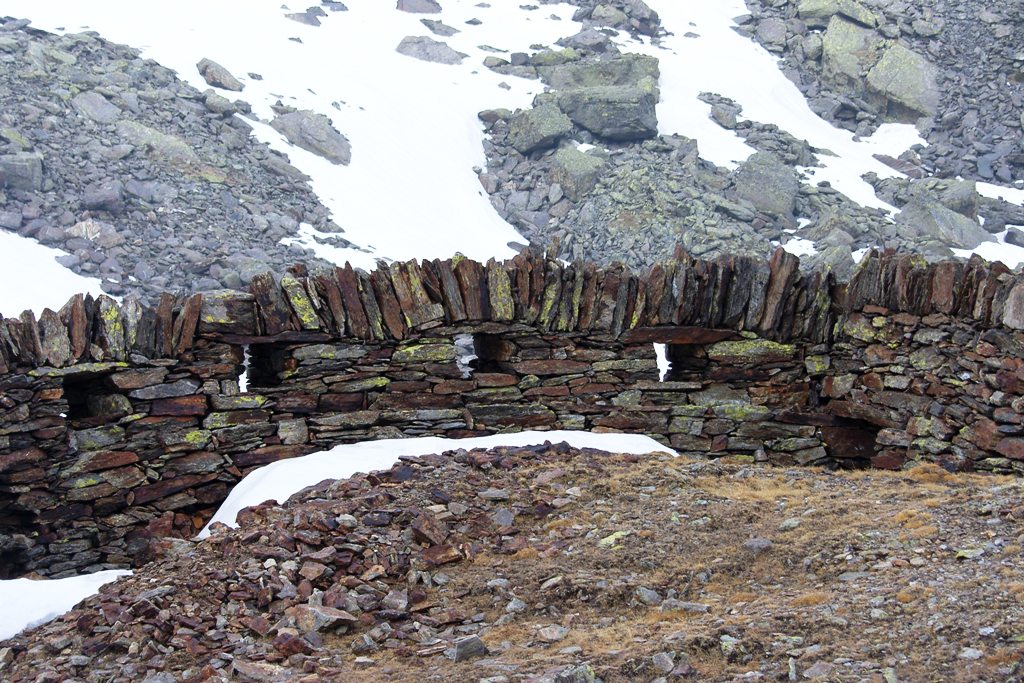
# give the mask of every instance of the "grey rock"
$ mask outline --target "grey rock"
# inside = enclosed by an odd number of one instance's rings
[[[773,544],[769,539],[763,538],[752,538],[743,543],[743,548],[754,555],[759,555],[767,551],[772,548]]]
[[[470,635],[456,639],[451,648],[445,650],[445,655],[454,662],[460,662],[465,661],[488,654],[488,649],[482,640],[477,635]]]
[[[433,34],[445,37],[450,37],[460,32],[459,30],[453,27],[449,26],[438,20],[424,18],[420,20]]]
[[[607,140],[618,141],[642,140],[656,136],[658,131],[656,114],[657,94],[655,89],[623,86],[599,86],[571,90],[558,94],[558,106],[572,122]]]
[[[742,164],[734,173],[735,194],[738,198],[747,201],[760,211],[779,216],[788,216],[793,213],[799,190],[799,180],[794,169],[784,163],[774,154],[760,152],[753,155]]]
[[[441,5],[435,0],[397,0],[397,10],[412,13],[440,13],[442,9]]]
[[[0,187],[9,187],[15,189],[31,191],[40,191],[43,186],[43,158],[41,154],[32,152],[20,152],[14,154],[0,155]]]
[[[757,30],[758,37],[764,42],[770,45],[782,46],[785,42],[787,37],[787,27],[785,22],[780,19],[770,17],[762,20],[758,23]]]
[[[239,92],[244,89],[244,85],[236,78],[223,66],[207,58],[203,58],[197,64],[197,68],[200,74],[209,85],[227,90]]]
[[[84,208],[92,210],[101,210],[116,214],[121,212],[124,207],[124,186],[119,180],[112,180],[94,184],[85,188],[81,201]]]
[[[551,181],[559,186],[562,192],[573,201],[578,201],[581,197],[594,188],[601,171],[605,164],[605,160],[598,156],[582,152],[573,147],[565,147],[558,150],[554,155],[550,177]]]
[[[542,103],[530,109],[517,111],[509,122],[509,142],[516,150],[525,155],[538,150],[554,146],[558,140],[568,135],[572,130],[572,121],[557,107],[549,103]]]
[[[457,51],[453,49],[445,43],[425,36],[406,36],[397,46],[396,51],[404,55],[425,61],[449,65],[461,63],[468,55]]]
[[[607,86],[656,87],[660,76],[659,62],[655,57],[629,53],[618,55],[611,55],[594,60],[574,61],[558,65],[538,67],[538,72],[545,83],[553,89],[558,90]]]
[[[905,205],[896,218],[898,233],[905,238],[920,238],[936,240],[947,247],[965,249],[974,249],[983,242],[991,240],[991,236],[976,222],[944,206],[937,201],[926,199],[915,199]]]
[[[121,109],[112,103],[100,93],[93,91],[89,91],[78,94],[72,100],[72,105],[78,113],[95,122],[105,124],[111,124],[121,116]]]
[[[857,88],[861,87],[862,73],[867,71],[875,62],[882,45],[881,36],[873,30],[866,28],[837,16],[832,16],[822,40],[822,56],[823,76],[837,85],[850,85]]]
[[[129,397],[143,400],[150,400],[183,396],[195,394],[201,386],[200,382],[196,380],[184,379],[172,383],[162,384],[146,387],[129,392]]]
[[[895,43],[887,48],[879,60],[870,70],[867,75],[867,87],[873,92],[883,97],[900,108],[904,108],[917,115],[930,116],[934,115],[938,108],[940,93],[938,87],[938,68],[927,59],[899,43]]]
[[[855,0],[801,0],[797,9],[797,15],[810,28],[825,28],[833,16],[838,15],[872,29],[878,25],[878,19],[872,12]]]
[[[308,110],[301,110],[277,116],[270,125],[283,135],[288,141],[297,146],[320,156],[335,164],[346,165],[351,162],[351,148],[347,139],[333,127],[330,120],[327,116]]]
[[[552,643],[560,641],[567,637],[570,631],[569,628],[559,625],[554,624],[541,628],[538,632],[538,637],[545,642]]]

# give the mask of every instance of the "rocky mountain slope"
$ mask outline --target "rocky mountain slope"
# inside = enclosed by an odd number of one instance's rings
[[[301,221],[334,232],[327,210],[309,188],[306,177],[279,154],[256,141],[242,115],[249,107],[244,101],[232,101],[212,90],[202,93],[184,83],[172,71],[139,56],[138,51],[89,34],[58,36],[26,27],[26,22],[6,19],[0,27],[0,227],[68,251],[61,263],[79,273],[100,277],[110,294],[136,293],[148,299],[163,291],[187,291],[242,286],[255,274],[270,269],[280,270],[298,261],[318,263],[310,253],[278,244],[282,238],[293,235]],[[202,65],[211,83],[238,90],[221,67]]]
[[[219,529],[206,542],[167,540],[162,558],[109,586],[58,620],[0,644],[0,679],[7,681],[200,681],[442,680],[591,682],[651,680],[1024,681],[1024,592],[1021,487],[1017,479],[950,474],[930,464],[902,473],[827,473],[812,469],[774,469],[662,456],[622,456],[549,444],[532,448],[462,451],[405,459],[387,471],[321,483],[293,496],[286,505],[264,504],[241,512],[238,530]]]
[[[537,83],[539,92],[530,108],[481,110],[486,165],[475,169],[494,210],[536,247],[553,246],[565,260],[622,261],[641,272],[682,246],[698,257],[733,253],[765,256],[780,244],[804,257],[804,267],[829,267],[842,279],[850,274],[857,254],[874,247],[914,251],[936,261],[1001,241],[1024,246],[1024,207],[978,192],[974,181],[1019,181],[1021,57],[1010,46],[1021,27],[1013,7],[993,12],[975,3],[812,0],[749,1],[750,13],[735,18],[735,30],[762,43],[820,116],[863,137],[892,121],[913,122],[928,141],[896,156],[876,155],[893,170],[866,174],[875,196],[856,199],[812,175],[836,153],[777,125],[749,118],[740,103],[712,91],[699,95],[714,125],[757,152],[729,168],[711,162],[705,141],[663,132],[664,70],[680,40],[695,39],[709,26],[668,24],[643,0],[577,0],[573,23],[558,42],[518,53],[484,45],[481,69]],[[98,276],[112,295],[240,287],[262,270],[282,271],[296,261],[326,265],[300,246],[285,246],[306,223],[335,246],[354,247],[339,233],[349,216],[332,216],[288,159],[254,139],[253,126],[268,124],[292,144],[335,164],[349,164],[352,149],[326,113],[273,104],[271,118],[253,116],[243,80],[207,58],[195,65],[211,89],[193,89],[168,70],[92,33],[53,36],[9,18],[0,25],[0,100],[4,105],[0,131],[0,226],[70,252],[61,262],[81,274]],[[471,56],[448,45],[481,21],[475,16],[460,27],[447,24],[444,2],[397,2],[397,13],[421,17],[421,35],[409,35],[393,49],[407,59],[451,69]],[[283,11],[289,19],[317,31],[350,12],[339,2]],[[544,2],[521,11],[544,14]]]

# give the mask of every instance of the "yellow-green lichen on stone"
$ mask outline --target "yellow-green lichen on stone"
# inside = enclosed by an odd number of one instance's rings
[[[445,362],[453,361],[457,356],[456,348],[450,341],[437,339],[425,339],[416,343],[403,345],[396,349],[392,357],[392,363],[412,363]]]
[[[281,278],[281,285],[294,312],[304,330],[315,330],[320,329],[320,320],[308,294],[300,281],[291,275],[287,275]]]

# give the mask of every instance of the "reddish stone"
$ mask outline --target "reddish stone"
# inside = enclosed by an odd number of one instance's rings
[[[293,458],[310,452],[311,447],[307,445],[280,445],[276,446],[269,446],[253,450],[247,453],[239,454],[233,457],[235,464],[240,467],[248,467],[256,465],[262,465],[279,460]]]
[[[1002,455],[1008,458],[1020,460],[1024,460],[1024,438],[1003,438],[997,445],[995,450]]]
[[[166,415],[173,416],[204,415],[207,411],[207,396],[199,394],[158,400],[153,402],[150,414],[158,416]]]
[[[60,399],[64,396],[64,392],[62,388],[59,387],[55,388],[44,389],[36,392],[35,399],[41,401],[47,401]]]
[[[433,545],[440,545],[445,541],[448,535],[448,530],[446,525],[430,513],[423,511],[416,517],[411,526],[414,538],[418,542]]]
[[[891,470],[900,470],[907,460],[906,451],[892,450],[884,450],[871,458],[871,465],[876,468]]]
[[[607,428],[636,431],[663,433],[667,430],[667,417],[663,415],[646,413],[620,413],[601,417],[595,420],[595,425]]]
[[[574,374],[583,373],[591,368],[590,363],[568,360],[533,360],[531,361],[524,361],[513,364],[514,370],[520,374],[547,375]]]
[[[337,394],[333,393],[320,395],[318,402],[319,410],[326,412],[345,412],[363,409],[365,405],[365,393],[361,392]]]
[[[275,397],[277,412],[304,413],[311,413],[316,412],[318,403],[318,397],[312,394],[298,393],[292,393]]]
[[[421,557],[425,565],[429,567],[434,567],[462,560],[463,556],[456,548],[451,545],[444,544],[432,546],[423,551]]]
[[[134,491],[134,505],[143,504],[169,496],[199,484],[206,483],[217,477],[216,473],[201,475],[186,475],[164,480],[151,485],[138,487]]]
[[[388,392],[415,392],[430,391],[432,387],[431,383],[426,381],[394,381],[387,385]],[[457,392],[437,392],[435,393],[458,393]]]
[[[474,390],[477,386],[477,382],[472,380],[447,380],[438,384],[433,387],[433,392],[439,394],[456,394]]]
[[[591,383],[573,388],[571,392],[574,395],[584,395],[606,393],[614,392],[616,393],[620,391],[621,387],[612,384],[604,383]]]
[[[514,375],[499,373],[476,373],[473,377],[479,387],[483,388],[490,387],[496,387],[511,386],[518,383],[518,378]]]
[[[38,448],[31,447],[6,454],[0,455],[0,472],[5,472],[19,467],[37,462],[46,458],[46,453]]]
[[[569,387],[562,385],[564,386],[542,387],[537,387],[529,389],[524,392],[524,397],[545,396],[553,397],[568,396],[570,393]]]

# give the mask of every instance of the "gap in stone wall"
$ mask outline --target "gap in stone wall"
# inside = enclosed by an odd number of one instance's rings
[[[457,354],[456,361],[459,368],[462,372],[462,379],[469,379],[473,374],[476,368],[476,363],[478,356],[476,352],[474,335],[467,333],[460,333],[453,336]]]

